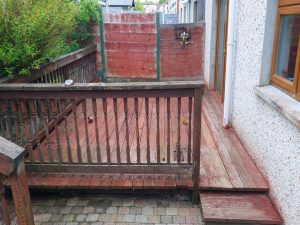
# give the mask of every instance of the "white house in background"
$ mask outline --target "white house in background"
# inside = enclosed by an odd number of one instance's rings
[[[179,19],[180,23],[195,23],[204,19],[205,6],[205,2],[209,2],[213,0],[206,0],[208,1],[202,0],[178,0],[179,2]]]
[[[166,2],[160,6],[160,12],[168,14],[178,14],[179,4],[179,0],[166,0]]]
[[[250,154],[269,181],[271,197],[282,215],[286,225],[300,225],[300,219],[300,87],[300,0],[208,0],[205,7],[205,54],[204,71],[205,81],[208,87],[216,92],[224,103],[224,126],[232,126],[248,150]],[[185,12],[194,12],[195,1],[181,0],[179,9]],[[192,21],[193,13],[181,13],[183,21]]]
[[[144,3],[143,2],[145,13],[152,13],[157,12],[159,7],[158,4],[157,4],[154,2],[150,2],[152,1]]]
[[[132,11],[135,6],[135,0],[100,0],[100,3],[102,7],[102,11],[103,10],[106,12],[119,12],[128,11]]]

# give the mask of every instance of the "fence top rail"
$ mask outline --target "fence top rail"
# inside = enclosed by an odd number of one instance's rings
[[[97,51],[97,46],[95,45],[90,45],[90,46],[83,48],[65,55],[59,57],[52,60],[48,63],[42,66],[41,67],[41,68],[37,70],[32,72],[30,76],[18,76],[7,81],[7,83],[27,83],[31,81],[35,80],[42,76],[51,72],[57,69],[65,66],[88,55]]]
[[[7,140],[0,136],[0,174],[3,174],[7,176],[11,174],[15,169],[19,160],[22,159],[25,153],[25,149]]]
[[[37,84],[0,84],[0,92],[14,92],[18,91],[19,92],[28,91],[32,92],[37,91],[41,92],[69,91],[120,91],[127,90],[125,91],[152,90],[169,90],[176,89],[200,89],[204,88],[204,81],[201,80],[197,81],[176,81],[154,82],[134,82],[112,83],[80,83],[68,86],[64,84],[45,84],[41,83]]]

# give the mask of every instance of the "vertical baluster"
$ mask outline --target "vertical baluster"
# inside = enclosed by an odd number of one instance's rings
[[[29,158],[32,163],[34,162],[33,155],[32,137],[30,134],[30,125],[29,118],[27,113],[27,109],[26,102],[23,98],[20,102],[20,106],[22,117],[23,117],[24,125],[25,136],[27,141],[27,147],[29,155]]]
[[[127,160],[127,164],[130,164],[130,152],[129,139],[129,135],[128,118],[128,105],[127,98],[125,98],[123,99],[124,107],[125,119],[126,135],[126,150]],[[138,162],[138,159],[137,160]]]
[[[18,113],[17,100],[11,100],[11,104],[13,116],[14,126],[16,137],[16,142],[18,145],[22,145],[22,143],[20,133],[20,128],[19,117]]]
[[[43,163],[44,161],[41,148],[40,140],[38,132],[39,131],[39,127],[37,123],[38,119],[39,119],[38,116],[36,104],[36,100],[30,100],[29,104],[30,110],[30,121],[32,125],[32,128],[30,128],[32,138],[34,136],[35,136],[35,140],[34,140],[36,143],[38,152],[39,162]]]
[[[20,134],[21,146],[23,146],[27,143],[27,139],[25,133],[24,119],[21,108],[20,101],[21,100],[17,100],[16,105],[17,103],[17,108],[18,118],[20,125]]]
[[[62,153],[61,149],[60,138],[58,126],[58,110],[57,106],[58,108],[57,101],[55,100],[51,100],[51,102],[50,102],[53,115],[53,116],[55,127],[56,142],[58,157],[59,163],[60,165],[63,161]]]
[[[67,146],[67,151],[68,161],[69,163],[73,163],[73,159],[72,154],[70,142],[69,131],[68,127],[67,114],[67,105],[66,100],[61,100],[62,109],[63,113],[64,127],[65,134],[66,138]]]
[[[7,201],[5,195],[5,190],[3,186],[4,176],[0,175],[0,198],[1,206],[0,208],[2,212],[2,219],[3,225],[10,225],[9,209],[8,206]]]
[[[157,96],[156,101],[156,111],[157,131],[156,139],[157,147],[157,163],[160,164],[160,122],[159,124],[160,116],[159,103],[159,99]]]
[[[198,204],[199,200],[199,181],[200,169],[199,171],[200,166],[200,162],[201,132],[201,113],[202,101],[203,89],[195,89],[194,106],[194,110],[193,131],[193,180],[194,184],[193,197],[193,202]]]
[[[86,147],[87,155],[88,163],[90,164],[92,163],[91,152],[90,146],[89,139],[88,127],[87,114],[86,99],[82,99],[82,108],[84,119],[85,131],[86,141],[87,149]]]
[[[167,101],[167,163],[170,164],[170,136],[171,138],[170,129],[170,99],[168,96]]]
[[[189,97],[189,104],[188,108],[189,112],[189,117],[188,132],[188,164],[192,163],[191,162],[191,148],[192,132],[192,97]]]
[[[147,147],[147,164],[150,164],[150,133],[149,116],[149,99],[147,96],[145,99],[146,115],[146,131]]]
[[[104,120],[105,124],[105,129],[106,137],[106,141],[107,149],[106,147],[107,157],[107,163],[110,164],[111,164],[110,148],[109,137],[108,125],[107,116],[107,99],[103,99],[102,101],[103,105],[104,116],[105,122]]]
[[[11,140],[11,138],[10,119],[8,109],[8,104],[7,100],[1,100],[0,103],[0,109],[2,113],[4,121],[5,138],[9,140]]]
[[[119,137],[119,133],[118,118],[118,113],[117,102],[117,98],[113,98],[114,112],[115,119],[116,131],[116,141],[117,147],[116,145],[117,157],[117,161],[119,165],[121,161],[120,158],[120,150]]]
[[[178,97],[177,100],[178,113],[177,114],[177,163],[179,164],[181,161],[181,132],[180,128],[181,124],[181,97]]]
[[[140,143],[139,126],[139,105],[138,98],[134,98],[134,107],[136,122],[136,134],[137,150],[137,163],[140,164],[141,162],[141,158],[140,151],[141,151],[140,147]]]
[[[102,162],[101,157],[101,153],[99,137],[98,119],[97,114],[97,101],[94,97],[92,100],[93,114],[94,114],[95,126],[96,142],[97,159],[98,163],[101,163]]]
[[[51,140],[49,134],[48,122],[47,117],[47,106],[48,108],[47,100],[42,100],[41,103],[41,108],[43,124],[46,136],[47,144],[47,148],[49,160],[49,162],[53,163],[53,156],[51,146]]]
[[[82,163],[82,158],[80,142],[79,135],[77,119],[78,115],[77,117],[77,103],[75,99],[73,99],[71,100],[73,116],[74,120],[75,130],[75,135],[77,146],[77,154],[78,162],[81,163]]]

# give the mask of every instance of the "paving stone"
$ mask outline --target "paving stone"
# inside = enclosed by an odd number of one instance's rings
[[[37,222],[40,223],[42,225],[53,225],[53,223],[51,222]]]
[[[194,216],[190,215],[192,216],[186,216],[186,223],[189,224],[197,224],[201,221],[199,221],[199,217],[198,216]]]
[[[119,199],[116,199],[112,200],[111,206],[123,206],[123,200]]]
[[[80,207],[76,206],[77,207],[72,207],[71,212],[71,213],[76,214],[82,214],[84,209],[84,207]]]
[[[188,201],[183,201],[185,202],[180,202],[180,207],[183,208],[189,208],[193,207],[193,206],[192,202]]]
[[[166,215],[166,208],[160,207],[156,208],[154,208],[154,215]]]
[[[66,225],[78,225],[80,223],[76,222],[67,222]]]
[[[169,201],[167,200],[158,200],[157,203],[157,207],[168,207],[169,205]]]
[[[166,215],[177,215],[177,208],[168,208],[170,207],[166,208]]]
[[[172,223],[172,216],[161,216],[161,223],[166,223],[167,224]]]
[[[124,199],[123,202],[123,206],[134,206],[134,200],[128,199]]]
[[[138,207],[130,207],[130,214],[134,214],[137,215],[142,214],[142,208]]]
[[[96,207],[94,213],[99,213],[97,214],[105,213],[106,212],[106,208],[102,207]]]
[[[197,216],[201,215],[201,210],[200,212],[199,208],[190,208],[190,211],[191,215],[197,215]]]
[[[147,200],[146,205],[146,206],[151,207],[157,207],[157,200]]]
[[[56,206],[66,206],[68,199],[64,198],[60,198],[56,200],[55,205]]]
[[[151,223],[160,223],[160,216],[156,215],[151,215],[149,216],[148,217],[148,222]]]
[[[103,222],[92,222],[91,225],[103,225]]]
[[[136,217],[135,221],[139,223],[147,223],[148,221],[148,220],[147,216],[143,215],[136,215]]]
[[[184,215],[185,216],[190,215],[190,208],[178,208],[177,213],[178,211],[178,215]]]
[[[58,206],[52,206],[54,207],[49,207],[48,213],[55,214],[61,213],[61,212],[63,208],[64,207]]]
[[[173,222],[179,224],[185,224],[186,222],[186,217],[184,216],[173,216]]]
[[[94,222],[98,220],[99,216],[98,214],[88,214],[86,220],[86,222]]]
[[[153,211],[154,211],[152,207],[146,207],[148,206],[142,208],[142,215],[153,215]]]
[[[146,200],[142,199],[137,199],[136,201],[135,199],[134,205],[137,207],[141,207],[146,206]]]
[[[124,215],[123,220],[123,222],[134,222],[135,220],[135,215]]]
[[[83,213],[90,214],[94,213],[95,211],[95,207],[91,206],[86,206],[88,207],[84,207],[83,212]]]
[[[36,213],[39,214],[44,214],[49,212],[49,207],[44,206],[40,206],[36,209]]]
[[[69,214],[71,211],[72,207],[68,206],[62,208],[61,209],[60,213],[67,214]]]
[[[108,207],[106,211],[107,214],[116,214],[118,210],[118,208],[116,207]]]
[[[89,202],[89,200],[85,199],[79,199],[76,205],[79,206],[88,206]]]
[[[66,225],[66,222],[56,222],[54,223],[52,224],[54,225]]]
[[[78,198],[71,198],[73,199],[69,199],[66,204],[68,206],[76,206],[77,202],[78,202]]]
[[[130,208],[128,207],[119,207],[118,210],[118,212],[116,213],[121,214],[129,214],[130,210]],[[133,214],[135,213],[130,213]]]
[[[73,214],[65,214],[63,217],[62,221],[65,222],[73,222],[75,217],[75,215]]]
[[[37,218],[36,219],[37,222],[48,222],[50,220],[51,214],[39,214]]]
[[[75,221],[77,222],[81,222],[85,221],[85,220],[87,216],[87,214],[79,214],[75,216]]]
[[[169,203],[169,207],[174,208],[180,208],[180,202],[175,201],[177,202],[174,201],[170,201]]]
[[[115,225],[117,223],[111,222],[106,222],[102,225]]]
[[[106,222],[111,220],[111,215],[107,214],[103,214],[99,215],[98,221],[102,222]]]
[[[52,214],[49,220],[49,221],[54,222],[58,222],[62,221],[63,215],[64,214]]]

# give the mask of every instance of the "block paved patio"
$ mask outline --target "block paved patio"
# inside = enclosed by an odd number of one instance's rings
[[[32,202],[35,221],[35,225],[122,225],[120,224],[128,225],[157,224],[195,224],[204,225],[199,205],[191,203],[188,194],[175,192],[175,193],[164,192],[161,194],[79,194],[74,195],[70,194],[54,194],[32,195]],[[9,199],[12,221],[12,225],[17,225],[16,219],[13,212],[12,201]],[[0,225],[2,225],[2,221],[0,218]]]

